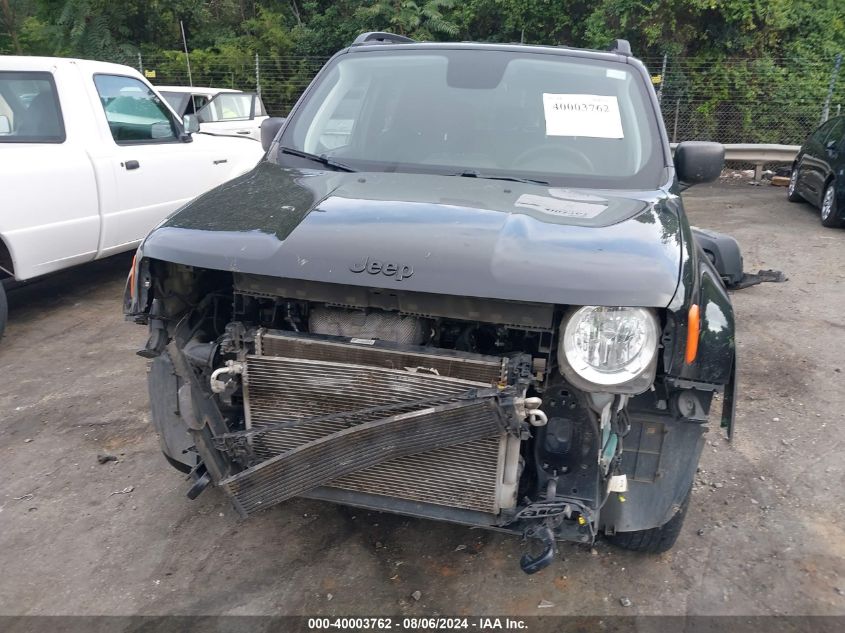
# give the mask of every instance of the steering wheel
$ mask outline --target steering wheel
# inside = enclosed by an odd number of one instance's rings
[[[559,165],[576,165],[581,168],[581,172],[589,174],[595,171],[595,167],[589,157],[579,150],[567,146],[554,147],[545,145],[528,149],[516,157],[513,162],[514,167],[522,171],[537,169],[545,171],[557,171]]]

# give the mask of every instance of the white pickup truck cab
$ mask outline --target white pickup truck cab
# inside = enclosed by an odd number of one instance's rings
[[[260,96],[232,89],[200,87],[168,86],[156,86],[157,91],[180,116],[195,114],[200,124],[200,131],[208,133],[248,137],[260,142],[260,128],[263,121],[269,118]]]
[[[120,65],[76,59],[0,56],[0,335],[6,322],[6,299],[1,278],[25,280],[137,247],[146,234],[173,211],[203,192],[253,168],[264,154],[260,144],[250,139],[186,132],[182,121],[137,70]]]

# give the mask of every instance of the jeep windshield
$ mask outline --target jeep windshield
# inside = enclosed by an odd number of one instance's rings
[[[340,55],[328,64],[295,112],[280,140],[280,146],[295,152],[276,152],[276,160],[283,165],[302,165],[302,157],[291,157],[297,152],[334,160],[357,171],[406,172],[543,181],[551,184],[602,188],[653,189],[661,185],[663,158],[655,112],[647,91],[651,89],[637,69],[625,63],[534,51],[423,47],[399,50],[359,50]]]

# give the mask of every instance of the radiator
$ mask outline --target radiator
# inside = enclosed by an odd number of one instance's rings
[[[328,480],[326,485],[338,489],[495,514],[515,495],[503,485],[506,459],[514,460],[513,439],[503,432],[502,412],[495,400],[467,399],[466,394],[503,383],[506,364],[502,358],[452,352],[434,353],[429,349],[370,341],[357,343],[271,331],[258,333],[255,355],[247,356],[243,378],[247,428],[258,430],[280,423],[300,423],[289,428],[277,429],[252,437],[252,450],[263,462],[221,483],[245,515],[306,491],[316,475]],[[389,416],[379,409],[389,405]]]

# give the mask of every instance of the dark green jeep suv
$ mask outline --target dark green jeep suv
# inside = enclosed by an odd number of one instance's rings
[[[683,211],[681,186],[712,180],[721,172],[723,148],[712,143],[684,143],[671,153],[649,76],[622,39],[609,52],[538,46],[416,42],[387,33],[367,33],[328,61],[286,119],[270,119],[262,129],[267,156],[253,171],[199,197],[153,231],[138,251],[127,289],[126,314],[151,330],[142,355],[152,358],[149,380],[153,419],[169,463],[194,475],[191,498],[210,483],[222,490],[245,516],[298,496],[524,534],[535,539],[539,550],[523,555],[522,568],[531,573],[550,563],[558,539],[592,543],[600,534],[626,548],[656,552],[671,548],[683,522],[714,393],[725,391],[721,423],[731,432],[735,378],[734,318],[724,283],[736,270],[719,270],[700,247]]]

